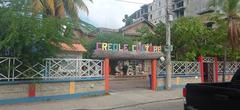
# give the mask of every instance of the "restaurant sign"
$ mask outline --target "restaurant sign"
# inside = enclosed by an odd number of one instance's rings
[[[105,51],[120,51],[124,52],[128,51],[137,52],[146,52],[161,53],[161,48],[162,50],[161,46],[154,46],[151,44],[143,44],[131,45],[125,44],[109,43],[103,43],[97,42],[96,45],[96,51],[100,51],[98,50]]]

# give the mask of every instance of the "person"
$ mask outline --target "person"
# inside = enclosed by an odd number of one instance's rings
[[[119,64],[115,67],[116,75],[118,76],[122,76],[123,74],[123,69],[122,71],[123,67],[121,63],[117,63]]]
[[[124,63],[123,70],[124,75],[127,75],[128,66],[129,65],[125,64]]]

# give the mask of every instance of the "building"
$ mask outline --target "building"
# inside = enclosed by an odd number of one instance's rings
[[[140,31],[139,33],[138,31],[146,26],[149,30],[150,32],[154,33],[154,30],[155,26],[150,22],[146,20],[142,19],[143,20],[140,20],[136,22],[135,22],[132,24],[124,27],[120,29],[120,32],[125,36],[132,36],[137,37],[141,35]]]
[[[130,16],[133,20],[133,22],[136,22],[142,20],[148,20],[148,9],[149,11],[148,6],[149,8],[148,4],[144,4],[146,5],[143,5],[140,9],[136,11],[131,15]]]
[[[165,5],[165,1],[163,0],[154,0],[152,3],[143,5],[140,9],[136,11],[131,15],[129,16],[134,20],[132,21],[137,22],[142,20],[146,20],[150,22],[155,25],[159,23],[159,22],[163,22],[164,24],[165,20],[165,7],[164,7]]]
[[[73,58],[82,59],[83,57],[83,53],[87,52],[87,49],[86,51],[85,47],[78,43],[74,43],[70,45],[69,45],[65,43],[62,43],[60,44],[61,46],[62,53],[61,51],[57,56],[61,58]]]
[[[172,5],[173,15],[174,19],[176,19],[180,17],[187,16],[197,16],[201,14],[209,12],[213,12],[214,10],[213,8],[209,8],[209,4],[210,0],[174,0],[172,1]]]
[[[165,23],[166,19],[165,21],[166,11],[165,4],[166,4],[165,0],[154,0],[153,2],[149,4],[149,12],[148,21],[155,25],[161,22],[164,23]]]
[[[174,19],[185,16],[198,16],[198,15],[214,11],[214,8],[209,8],[209,4],[208,6],[210,0],[172,0],[172,7],[173,15]],[[161,22],[164,23],[165,23],[166,19],[165,20],[166,12],[166,1],[164,0],[154,0],[152,3],[143,5],[140,9],[135,12],[130,16],[133,20],[135,22],[137,22],[144,19],[150,22],[155,25]]]

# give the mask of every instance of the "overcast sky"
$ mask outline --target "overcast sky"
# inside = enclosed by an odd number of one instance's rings
[[[131,14],[135,11],[139,9],[144,4],[136,4],[139,3],[145,3],[147,4],[152,2],[154,0],[121,0],[123,1],[136,2],[138,3],[133,3],[123,2],[116,0],[93,0],[93,3],[89,2],[87,1],[89,0],[84,0],[84,1],[87,5],[89,9],[89,13],[88,17],[85,13],[81,12],[80,13],[80,18],[85,21],[96,26],[97,27],[103,27],[117,29],[123,26],[125,24],[122,22],[122,18],[123,20],[125,14]]]

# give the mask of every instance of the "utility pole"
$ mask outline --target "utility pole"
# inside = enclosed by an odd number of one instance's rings
[[[166,45],[165,49],[166,55],[166,68],[167,74],[166,78],[165,89],[170,90],[171,88],[171,83],[172,71],[171,56],[172,47],[171,42],[171,28],[170,23],[172,18],[171,13],[171,4],[172,0],[166,0]]]

